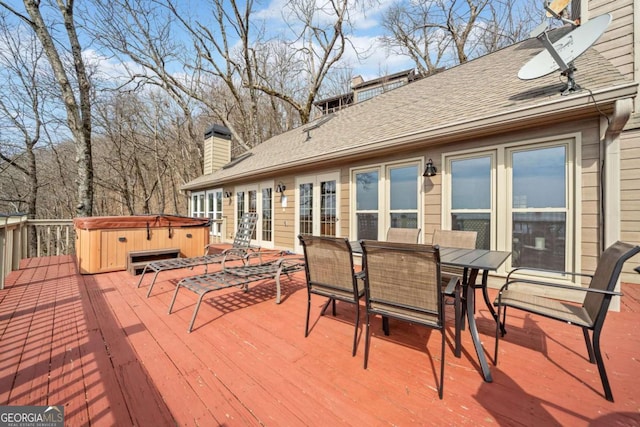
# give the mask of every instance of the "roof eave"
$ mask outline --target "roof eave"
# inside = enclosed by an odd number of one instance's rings
[[[368,142],[312,157],[285,163],[251,172],[252,179],[260,179],[290,170],[306,166],[312,163],[318,165],[347,157],[378,152],[391,148],[397,149],[398,145],[421,145],[440,144],[448,140],[455,139],[463,135],[466,139],[495,133],[498,128],[502,133],[507,129],[513,129],[532,122],[538,123],[547,122],[553,117],[554,121],[564,118],[579,115],[580,111],[592,113],[594,99],[599,108],[611,104],[617,100],[636,96],[638,83],[630,83],[596,91],[584,91],[579,94],[554,98],[547,102],[515,109],[508,112],[495,114],[421,130],[387,139],[373,142]],[[206,189],[214,185],[218,186],[246,179],[246,171],[242,171],[237,174],[227,176],[222,179],[206,181],[191,185],[188,183],[182,186],[181,190],[190,191]]]

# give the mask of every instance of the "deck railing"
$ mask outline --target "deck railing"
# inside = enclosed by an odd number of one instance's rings
[[[57,220],[47,219],[28,219],[26,215],[14,214],[16,215],[0,215],[0,289],[4,288],[5,277],[11,272],[19,268],[20,261],[25,258],[47,256],[66,255],[75,253],[75,236],[72,219]],[[35,228],[36,236],[36,244],[33,250],[29,250],[29,232],[30,228]]]
[[[0,289],[3,289],[6,276],[12,271],[17,270],[22,259],[27,258],[75,254],[75,232],[72,219],[28,219],[26,215],[17,214],[13,215],[0,215]],[[212,233],[210,237],[210,243],[220,243],[224,241],[223,234],[226,229],[226,218],[212,220]],[[29,232],[32,228],[36,231],[36,244],[32,251],[29,247]]]

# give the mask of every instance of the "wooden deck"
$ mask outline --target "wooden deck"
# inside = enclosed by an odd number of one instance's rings
[[[533,316],[513,312],[498,367],[491,365],[494,383],[482,381],[468,331],[463,332],[463,356],[456,360],[451,347],[453,325],[448,325],[444,399],[439,401],[435,387],[439,363],[439,333],[391,321],[391,337],[382,337],[379,320],[375,323],[368,371],[362,368],[364,341],[360,340],[357,357],[351,357],[354,308],[338,304],[338,317],[318,317],[323,299],[312,299],[312,332],[304,339],[306,296],[302,272],[290,280],[283,279],[283,303],[276,306],[273,281],[259,284],[246,293],[233,289],[214,294],[203,303],[192,334],[186,331],[197,298],[186,290],[179,295],[173,315],[166,314],[176,279],[195,271],[181,270],[162,273],[151,297],[146,299],[148,277],[141,288],[135,288],[137,279],[126,272],[79,276],[71,256],[24,260],[22,268],[8,276],[6,289],[0,292],[0,405],[64,405],[67,426],[260,425],[342,425],[371,426],[375,425],[572,426],[640,426],[640,286],[623,285],[622,312],[609,314],[601,342],[616,403],[605,401],[596,367],[588,363],[580,329]],[[480,301],[476,317],[488,357],[492,361],[494,324]]]

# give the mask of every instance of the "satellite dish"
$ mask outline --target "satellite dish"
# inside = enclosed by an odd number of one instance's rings
[[[561,70],[561,74],[568,78],[567,86],[563,91],[563,96],[579,89],[573,78],[574,67],[572,62],[595,43],[604,32],[612,20],[612,14],[603,14],[576,28],[552,44],[548,37],[547,30],[537,36],[546,49],[527,62],[519,71],[518,77],[523,80],[535,79],[549,74],[557,70]]]

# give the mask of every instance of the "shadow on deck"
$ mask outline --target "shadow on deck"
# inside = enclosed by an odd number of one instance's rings
[[[368,371],[362,369],[364,343],[361,337],[356,358],[351,356],[353,307],[338,303],[338,315],[318,318],[323,299],[312,298],[312,329],[308,338],[304,338],[306,295],[303,272],[282,281],[283,303],[276,306],[273,280],[254,285],[248,293],[233,289],[213,293],[203,302],[192,334],[186,331],[196,299],[195,293],[180,292],[172,316],[166,313],[176,281],[183,276],[199,273],[200,269],[162,272],[150,298],[145,298],[147,278],[140,289],[136,288],[137,278],[124,272],[80,276],[71,257],[25,259],[20,270],[12,273],[0,295],[0,405],[65,405],[65,425],[405,425],[617,425],[640,426],[640,388],[636,379],[640,370],[640,285],[623,285],[622,312],[608,314],[601,343],[616,403],[605,401],[596,367],[588,362],[581,332],[575,328],[523,313],[511,313],[498,367],[491,365],[494,383],[482,381],[469,334],[463,331],[463,357],[455,359],[452,349],[453,322],[448,326],[444,392],[444,400],[438,400],[436,385],[440,341],[428,329],[391,321],[391,337],[382,335],[379,319],[372,324],[373,333]],[[494,324],[480,300],[476,316],[488,359],[492,360]]]

